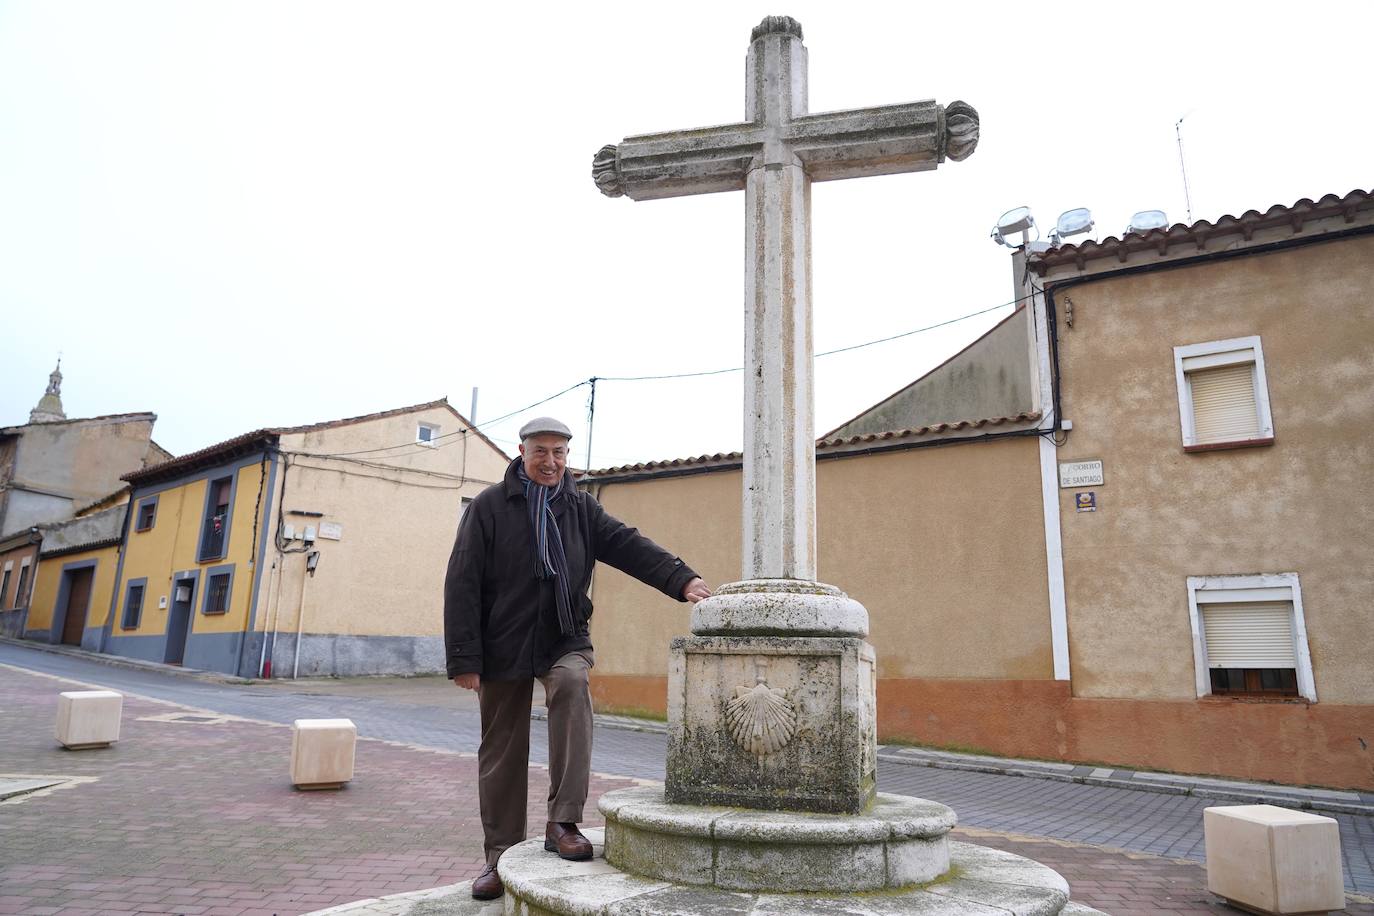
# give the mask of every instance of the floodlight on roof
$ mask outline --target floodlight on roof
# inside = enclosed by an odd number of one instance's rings
[[[1021,247],[1008,241],[1007,237],[1018,232],[1022,234],[1021,245],[1026,245],[1029,241],[1029,231],[1035,227],[1035,222],[1028,207],[1022,206],[1008,211],[999,218],[991,233],[991,237],[996,243],[1011,248]],[[1038,228],[1036,231],[1038,239]]]
[[[1165,212],[1161,210],[1147,210],[1134,213],[1126,229],[1126,233],[1143,232],[1155,229],[1167,228],[1168,222]]]
[[[1064,238],[1089,232],[1095,226],[1091,211],[1087,208],[1076,208],[1063,212],[1057,220],[1055,229],[1051,232],[1050,241],[1057,246]]]

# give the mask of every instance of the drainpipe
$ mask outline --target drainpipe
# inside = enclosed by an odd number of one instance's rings
[[[306,585],[309,578],[313,578],[318,561],[319,551],[313,551],[307,554],[305,575],[303,575],[299,608],[297,616],[297,630],[294,650],[293,671],[292,678],[296,679],[298,675],[301,642],[303,633],[303,625],[305,606]]]
[[[264,602],[264,627],[262,644],[260,648],[259,671],[258,678],[271,678],[271,663],[267,656],[268,638],[269,640],[268,628],[271,623],[273,588],[279,581],[278,571],[279,567],[279,557],[275,557],[269,572],[269,578],[266,598]],[[274,630],[272,636],[276,635]]]

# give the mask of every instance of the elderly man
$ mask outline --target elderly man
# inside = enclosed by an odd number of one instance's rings
[[[488,488],[470,504],[460,524],[445,583],[445,634],[448,675],[458,687],[477,691],[481,715],[478,787],[487,864],[472,886],[473,898],[499,898],[504,889],[495,867],[504,850],[525,839],[528,755],[533,680],[538,677],[544,688],[548,714],[550,787],[544,848],[572,861],[590,858],[593,848],[578,829],[588,792],[592,735],[592,710],[587,680],[594,661],[588,626],[593,607],[586,593],[595,562],[604,561],[674,598],[695,603],[712,592],[691,567],[607,513],[593,497],[578,490],[566,466],[571,431],[560,421],[545,417],[530,421],[520,431],[520,456],[509,465],[503,481]]]

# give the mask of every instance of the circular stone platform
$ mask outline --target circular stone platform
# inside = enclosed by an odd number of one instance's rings
[[[1093,909],[1068,903],[1068,884],[1052,869],[1014,854],[958,842],[949,842],[951,870],[943,879],[899,889],[862,893],[804,893],[738,892],[672,882],[627,873],[608,864],[601,853],[601,830],[585,830],[597,853],[590,861],[569,862],[543,850],[541,838],[510,848],[500,860],[499,872],[507,891],[505,912],[511,916],[544,916],[562,914],[621,916],[653,916],[795,914],[810,916],[895,916],[902,913],[938,916],[1106,916]]]
[[[605,818],[606,863],[628,873],[677,883],[747,891],[875,891],[935,880],[946,873],[950,861],[946,835],[958,820],[953,809],[925,799],[879,793],[865,810],[855,816],[667,803],[660,788],[640,787],[607,792],[597,806]]]

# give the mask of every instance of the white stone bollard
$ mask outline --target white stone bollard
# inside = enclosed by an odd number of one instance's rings
[[[1332,818],[1268,805],[1210,807],[1204,810],[1204,826],[1208,890],[1240,908],[1267,914],[1318,913],[1344,909],[1345,903],[1338,823]]]
[[[292,782],[295,787],[302,790],[333,789],[341,788],[353,776],[356,738],[356,726],[350,719],[299,719],[294,721],[290,769]]]
[[[122,709],[122,694],[109,690],[60,692],[56,724],[56,738],[66,749],[75,750],[107,747],[119,738]]]

